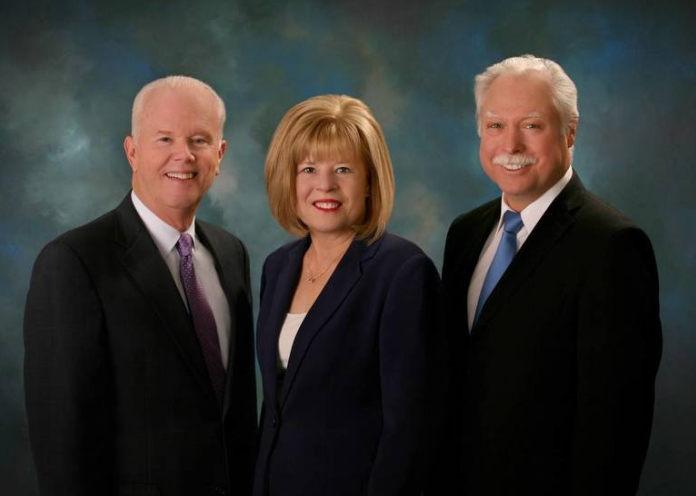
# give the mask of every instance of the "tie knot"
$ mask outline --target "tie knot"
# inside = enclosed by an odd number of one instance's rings
[[[192,250],[193,242],[193,238],[187,233],[183,233],[180,237],[176,245],[177,250],[180,256],[181,257],[185,257],[190,255]]]
[[[503,215],[504,229],[507,233],[513,234],[517,234],[523,226],[523,222],[520,213],[511,210],[507,210]]]

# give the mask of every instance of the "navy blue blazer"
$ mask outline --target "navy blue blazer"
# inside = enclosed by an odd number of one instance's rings
[[[263,383],[264,404],[260,424],[260,446],[255,475],[255,496],[421,495],[439,423],[431,417],[441,412],[442,390],[442,288],[437,270],[430,259],[413,243],[392,234],[386,234],[370,246],[360,240],[353,242],[307,315],[295,338],[284,380],[277,381],[278,338],[301,273],[303,256],[312,241],[308,238],[289,243],[270,255],[264,265],[261,288],[261,302],[257,331],[257,348]]]

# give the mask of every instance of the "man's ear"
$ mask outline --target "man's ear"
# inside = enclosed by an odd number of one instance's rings
[[[218,163],[216,169],[216,175],[218,175],[220,171],[220,164],[225,153],[227,146],[226,147],[226,142],[223,138],[223,140],[221,140],[220,146],[218,152]]]
[[[134,173],[137,170],[136,147],[132,136],[127,136],[125,139],[123,144],[127,159]]]
[[[575,125],[568,126],[567,129],[566,135],[567,147],[569,148],[573,147],[576,139],[577,131],[577,124],[573,124]]]

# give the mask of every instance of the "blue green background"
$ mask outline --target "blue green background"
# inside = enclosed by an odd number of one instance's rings
[[[514,2],[322,1],[80,1],[59,1],[3,2],[0,12],[0,419],[0,492],[10,495],[37,495],[24,415],[22,372],[22,318],[31,267],[40,248],[55,236],[114,207],[129,190],[130,172],[120,144],[129,130],[131,100],[140,87],[154,78],[179,73],[195,76],[213,85],[228,104],[227,152],[220,177],[200,209],[199,217],[220,224],[244,239],[250,251],[255,292],[265,256],[289,238],[274,222],[267,207],[263,183],[263,158],[275,125],[290,106],[315,94],[343,93],[364,99],[384,127],[395,166],[398,193],[390,229],[417,242],[440,266],[446,230],[454,217],[498,195],[479,167],[472,92],[472,78],[491,64],[508,56],[531,53],[558,61],[578,85],[581,121],[573,166],[588,187],[636,220],[652,238],[659,264],[665,347],[659,375],[653,434],[639,494],[662,496],[696,494],[696,393],[696,338],[694,334],[696,179],[696,10],[689,1],[643,2],[603,2],[520,0]]]

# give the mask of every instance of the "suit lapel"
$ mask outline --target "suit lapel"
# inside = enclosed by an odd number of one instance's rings
[[[304,359],[313,340],[344,301],[362,274],[361,263],[373,255],[381,241],[377,241],[369,247],[362,241],[354,241],[342,259],[317,299],[310,309],[301,326],[294,341],[281,393],[279,397],[279,406],[281,410]]]
[[[212,401],[217,402],[195,332],[191,320],[170,272],[135,209],[129,195],[116,209],[120,229],[116,234],[116,240],[123,248],[121,259],[122,263],[137,285],[151,304],[154,312],[158,315],[202,389],[206,390]]]
[[[505,302],[509,300],[524,282],[541,263],[551,250],[563,236],[567,229],[573,225],[575,221],[573,211],[581,205],[584,189],[578,175],[574,172],[570,182],[548,208],[522,247],[516,255],[489,297],[481,311],[478,321],[472,330],[472,337],[491,318],[504,307]]]
[[[303,257],[310,244],[308,237],[299,242],[289,251],[287,261],[277,278],[273,294],[265,295],[265,298],[271,298],[267,313],[267,320],[264,320],[264,312],[261,313],[259,320],[259,327],[273,331],[269,334],[263,333],[268,336],[264,344],[265,353],[260,356],[260,365],[265,377],[274,379],[263,381],[268,389],[265,393],[265,397],[277,402],[278,395],[276,378],[277,372],[277,352],[279,335],[300,277]],[[278,404],[274,403],[277,412]]]
[[[208,230],[202,222],[196,222],[196,234],[210,252],[215,262],[215,266],[219,281],[226,297],[230,314],[230,329],[228,353],[228,360],[226,374],[225,394],[223,400],[223,415],[229,410],[230,402],[229,393],[234,366],[237,332],[236,325],[245,316],[237,314],[246,310],[237,306],[238,295],[233,290],[229,283],[233,280],[233,274],[240,278],[239,269],[233,264],[234,256],[224,256],[229,249],[223,246],[213,232]],[[249,294],[246,300],[250,302]],[[246,277],[242,273],[240,277]]]
[[[461,296],[462,300],[450,302],[454,310],[459,316],[462,308],[464,315],[464,322],[467,330],[466,334],[468,335],[468,290],[471,278],[478,262],[482,249],[492,230],[499,220],[500,216],[500,200],[491,203],[490,207],[481,214],[480,219],[476,224],[475,229],[470,236],[470,240],[465,240],[462,246],[464,246],[463,252],[457,257],[460,261],[459,265],[455,267],[453,280],[458,282],[461,286],[451,293]]]

